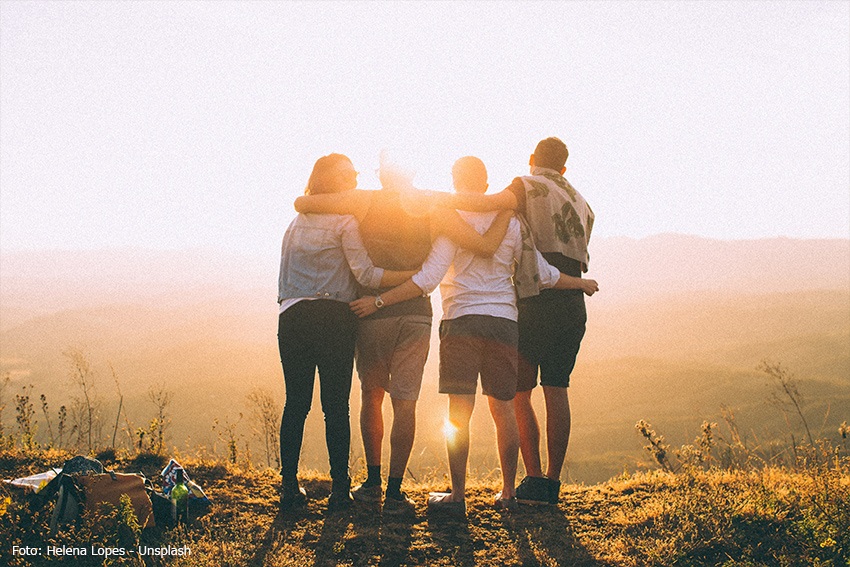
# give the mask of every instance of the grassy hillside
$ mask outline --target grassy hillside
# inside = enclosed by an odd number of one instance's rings
[[[340,565],[361,566],[531,566],[564,567],[736,566],[813,565],[840,567],[850,565],[850,465],[845,448],[843,460],[793,469],[733,470],[690,469],[678,474],[655,472],[626,475],[592,486],[564,485],[558,507],[522,507],[514,513],[496,512],[490,504],[498,485],[491,481],[473,480],[469,488],[467,519],[444,518],[427,515],[425,503],[429,491],[446,489],[445,480],[429,479],[405,487],[417,504],[416,518],[404,519],[382,517],[379,506],[356,506],[351,511],[328,513],[326,509],[330,479],[310,472],[301,476],[310,498],[307,509],[282,515],[277,506],[279,476],[269,471],[244,470],[214,462],[188,461],[184,464],[214,502],[210,512],[177,529],[144,531],[139,542],[151,546],[189,546],[191,556],[150,561],[146,565],[295,567]],[[115,518],[88,516],[77,525],[49,538],[44,530],[50,506],[33,515],[18,496],[0,484],[0,563],[18,567],[48,564],[47,560],[11,556],[11,545],[137,545],[134,537],[120,539]],[[0,475],[8,477],[59,462],[45,457],[24,458],[0,455]],[[141,469],[154,477],[159,463],[148,460],[113,463],[116,468]],[[117,560],[113,565],[143,565],[138,557]],[[74,565],[101,565],[100,561],[76,559]]]
[[[575,424],[563,480],[597,483],[625,470],[643,470],[649,463],[635,442],[634,423],[641,418],[657,423],[674,443],[690,442],[703,419],[722,423],[725,410],[735,415],[743,435],[754,445],[776,441],[770,432],[785,424],[784,412],[769,401],[776,388],[755,368],[763,360],[781,362],[799,377],[804,412],[817,432],[831,433],[850,413],[850,241],[774,239],[728,242],[677,235],[661,235],[638,240],[615,238],[595,241],[591,276],[598,278],[603,290],[588,300],[589,322],[570,392]],[[16,434],[15,396],[29,394],[34,407],[35,439],[43,446],[49,443],[50,425],[41,410],[38,395],[44,394],[55,429],[61,405],[68,409],[68,430],[83,392],[69,379],[68,347],[80,347],[91,364],[92,388],[101,443],[111,443],[119,407],[119,386],[123,397],[115,445],[129,450],[139,428],[148,429],[159,411],[150,398],[151,389],[172,394],[165,412],[165,445],[188,454],[227,457],[235,445],[239,461],[267,462],[248,394],[260,387],[281,408],[285,398],[276,342],[275,281],[277,258],[256,258],[203,250],[164,252],[124,249],[106,251],[1,253],[0,258],[0,404],[0,427]],[[442,425],[447,400],[437,393],[436,324],[431,354],[423,382],[417,436],[410,465],[411,480],[446,469]],[[473,413],[473,470],[488,479],[497,464],[491,419],[481,406]],[[316,402],[308,421],[304,464],[321,471],[326,466],[321,413]],[[362,467],[362,448],[356,423],[359,399],[356,378],[350,401],[353,415],[352,463],[355,471]],[[787,435],[801,434],[793,421]]]
[[[733,296],[702,294],[669,298],[664,302],[640,302],[617,307],[599,306],[589,299],[590,322],[570,391],[574,415],[574,429],[565,478],[581,482],[597,482],[644,465],[645,458],[635,444],[634,422],[646,418],[663,427],[672,440],[682,444],[692,439],[701,420],[722,421],[721,408],[726,407],[739,417],[741,429],[754,440],[784,423],[783,413],[769,403],[774,388],[756,366],[764,359],[783,362],[800,379],[806,414],[820,430],[831,431],[850,416],[850,292],[837,290]],[[221,428],[213,430],[214,419],[233,424],[240,454],[259,457],[261,449],[247,396],[254,388],[264,388],[282,408],[284,397],[275,337],[275,316],[252,299],[254,291],[183,306],[130,304],[64,311],[32,319],[2,333],[1,372],[11,378],[0,399],[7,407],[0,418],[7,431],[15,429],[14,396],[31,383],[36,409],[37,439],[45,445],[49,427],[38,406],[37,395],[46,394],[54,422],[60,405],[70,406],[81,393],[68,379],[69,360],[61,354],[71,345],[84,345],[89,354],[104,436],[111,439],[119,403],[112,372],[114,368],[124,399],[122,408],[134,430],[148,425],[157,412],[147,393],[153,385],[175,393],[167,410],[166,443],[184,452],[226,455],[228,441]],[[419,431],[409,469],[416,479],[444,466],[445,454],[441,433],[447,400],[437,392],[438,343],[434,339],[420,397]],[[482,477],[497,466],[492,424],[487,412],[479,408],[473,414],[473,464]],[[321,470],[326,465],[321,414],[317,400],[308,419],[305,465]],[[363,456],[356,424],[352,446],[355,466]],[[356,378],[351,397],[352,416],[359,415],[359,395]],[[123,417],[117,437],[119,446],[130,447]]]

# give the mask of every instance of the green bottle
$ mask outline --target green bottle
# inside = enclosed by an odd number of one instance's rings
[[[171,500],[174,504],[174,508],[176,512],[176,520],[185,522],[188,521],[188,502],[189,490],[184,481],[184,470],[179,467],[176,471],[176,480],[175,485],[172,489],[170,495]]]

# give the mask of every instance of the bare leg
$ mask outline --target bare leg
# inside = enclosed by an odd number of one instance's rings
[[[470,440],[469,424],[475,401],[475,395],[459,395],[449,394],[449,420],[455,429],[454,438],[447,438],[447,449],[451,477],[452,491],[445,501],[452,502],[465,500],[465,486]]]
[[[394,411],[390,442],[390,462],[389,477],[402,478],[404,474],[410,456],[415,434],[416,410],[416,400],[403,400],[391,399]]]
[[[567,388],[548,386],[543,386],[546,408],[546,420],[548,463],[546,476],[551,479],[560,480],[561,471],[564,463],[570,435],[571,423],[571,416]]]
[[[515,496],[515,488],[519,447],[519,436],[513,400],[504,401],[488,396],[489,408],[495,424],[501,471],[503,485],[501,494],[501,498],[511,498]]]
[[[361,401],[360,424],[367,466],[380,466],[382,461],[382,443],[384,431],[382,405],[385,391],[381,388],[361,391]]]
[[[540,453],[540,432],[537,418],[531,403],[532,390],[517,393],[514,399],[514,404],[520,440],[520,447],[527,476],[543,477]]]

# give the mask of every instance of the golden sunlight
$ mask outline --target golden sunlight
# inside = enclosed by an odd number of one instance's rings
[[[444,418],[443,432],[447,442],[451,443],[454,442],[457,432],[457,428],[448,418]]]

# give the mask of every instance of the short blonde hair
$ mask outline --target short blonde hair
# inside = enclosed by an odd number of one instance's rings
[[[486,192],[488,176],[485,164],[479,158],[472,156],[466,156],[458,159],[454,164],[452,168],[452,172],[455,188],[461,191],[478,192]]]

